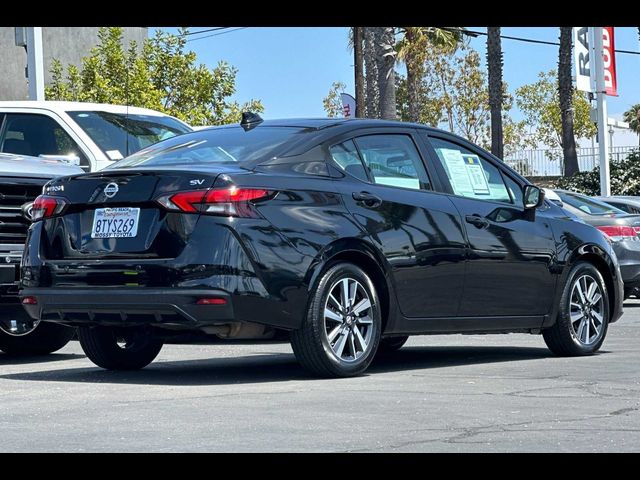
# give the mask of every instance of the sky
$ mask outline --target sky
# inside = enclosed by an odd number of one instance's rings
[[[206,38],[208,34],[192,35],[187,46],[197,54],[198,62],[214,67],[219,60],[224,60],[237,68],[237,93],[234,98],[241,102],[254,98],[262,101],[265,107],[263,118],[309,117],[326,117],[322,102],[334,81],[341,81],[347,85],[346,92],[354,92],[353,54],[348,47],[348,27],[250,27],[235,31],[227,30]],[[502,39],[504,58],[503,76],[512,93],[520,86],[536,81],[537,73],[557,68],[558,46],[527,43]],[[622,113],[635,103],[640,103],[640,56],[618,53],[616,57],[619,97],[607,97],[609,116],[621,119]],[[558,27],[502,27],[502,35],[558,42]],[[615,32],[616,49],[640,52],[637,29],[633,27],[616,27]],[[615,132],[614,145],[637,145],[638,137],[630,132]],[[486,48],[486,36],[471,39],[471,46],[480,52],[484,63]],[[486,31],[486,27],[467,27],[472,30]],[[512,113],[515,120],[522,118],[515,109]],[[162,28],[172,33],[177,33],[177,28]],[[203,30],[208,27],[191,27],[191,31]]]

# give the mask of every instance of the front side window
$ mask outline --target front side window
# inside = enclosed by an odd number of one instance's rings
[[[88,165],[88,161],[77,144],[65,130],[55,120],[48,116],[37,114],[7,114],[6,119],[4,133],[0,146],[0,152],[31,156],[74,156],[80,158],[80,165]]]
[[[499,169],[488,161],[469,150],[457,144],[439,138],[429,137],[428,141],[431,143],[445,171],[454,194],[470,198],[508,203],[514,203]],[[519,186],[512,180],[510,187],[515,195],[519,190]],[[520,190],[520,204],[522,194]]]
[[[355,139],[358,148],[364,163],[370,172],[375,183],[385,185],[404,188],[427,190],[431,188],[430,183],[418,151],[410,136],[395,134],[383,134],[359,137]]]

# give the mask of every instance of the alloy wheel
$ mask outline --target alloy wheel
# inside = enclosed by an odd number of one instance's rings
[[[334,355],[343,362],[355,362],[368,352],[371,344],[374,331],[372,312],[373,305],[369,295],[361,283],[351,277],[346,277],[335,282],[331,287],[325,303],[324,312],[324,328],[327,341]]]
[[[579,342],[584,345],[591,345],[599,340],[603,332],[605,317],[607,313],[604,308],[604,301],[602,289],[596,279],[588,274],[584,274],[576,279],[572,288],[569,313],[572,333]]]

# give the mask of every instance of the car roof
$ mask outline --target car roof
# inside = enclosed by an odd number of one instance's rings
[[[103,111],[113,113],[126,114],[124,113],[154,116],[169,116],[165,114],[152,109],[130,106],[99,103],[59,101],[36,101],[29,100],[25,101],[0,101],[0,109],[9,108],[35,108],[44,109],[56,112],[81,111]]]
[[[356,118],[289,118],[285,119],[265,119],[255,127],[293,127],[320,130],[332,127],[347,126],[351,128],[370,127],[379,127],[416,128],[427,129],[437,131],[438,129],[421,124],[407,122],[388,120]],[[238,123],[219,126],[213,126],[207,128],[229,128],[238,126]]]
[[[594,197],[604,201],[605,201],[609,199],[611,200],[632,202],[635,203],[639,203],[640,201],[640,197],[632,196],[621,196],[614,195],[610,196],[602,196]]]

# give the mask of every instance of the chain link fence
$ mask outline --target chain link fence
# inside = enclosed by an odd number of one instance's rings
[[[530,149],[520,151],[510,155],[505,156],[504,161],[519,173],[524,176],[563,176],[563,153],[562,149]],[[599,151],[597,147],[593,148],[578,148],[577,153],[580,172],[593,170],[599,163]],[[631,151],[638,149],[638,146],[617,146],[610,149],[611,161],[620,161],[625,159]]]

